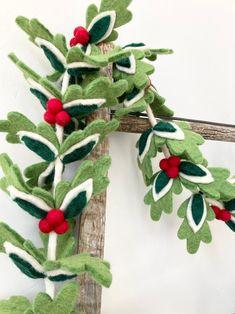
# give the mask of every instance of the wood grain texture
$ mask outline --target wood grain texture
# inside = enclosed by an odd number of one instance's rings
[[[103,259],[104,253],[105,223],[106,213],[106,191],[92,199],[82,215],[81,214],[80,223],[78,231],[78,252],[88,252]],[[91,279],[89,275],[86,274],[78,277],[78,282],[80,287],[79,310],[83,310],[87,314],[100,314],[101,308],[102,288]],[[109,148],[108,139],[106,138],[91,154],[88,159],[94,161],[98,159],[102,156],[109,153]],[[108,109],[104,108],[99,110],[90,116],[87,122],[89,123],[92,121],[97,119],[110,120],[110,113]],[[110,65],[101,72],[102,75],[112,78],[112,66]],[[112,49],[113,45],[109,44],[105,44],[100,47],[104,53]]]
[[[227,142],[235,142],[235,126],[231,125],[216,123],[204,121],[195,121],[181,118],[177,118],[176,122],[179,121],[187,121],[190,125],[192,130],[200,134],[207,140],[211,140]],[[141,117],[135,116],[131,116],[126,116],[122,118],[118,131],[120,132],[137,133],[142,133],[151,126],[147,118],[143,116]],[[175,119],[172,120],[175,121]]]

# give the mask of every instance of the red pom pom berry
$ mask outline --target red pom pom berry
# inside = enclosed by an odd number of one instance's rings
[[[213,205],[212,207],[211,205],[211,207],[215,214],[215,215],[217,219],[217,216],[221,210],[219,207]]]
[[[168,177],[170,178],[174,178],[173,179],[177,177],[178,177],[179,173],[179,171],[178,167],[174,166],[171,166],[166,172]]]
[[[55,227],[60,226],[64,221],[64,212],[58,209],[52,209],[47,215],[46,219],[49,225],[54,228]]]
[[[56,116],[56,123],[61,126],[64,127],[70,123],[71,119],[70,115],[65,111],[63,111],[59,112]]]
[[[89,40],[90,40],[90,36],[89,33],[84,27],[80,26],[76,28],[75,27],[74,33],[75,39],[76,37],[77,43],[78,43],[82,45],[84,45],[88,44]]]
[[[59,235],[66,233],[69,229],[69,224],[66,220],[59,226],[55,227],[54,231],[58,234],[61,234]]]
[[[73,37],[70,41],[70,47],[76,46],[78,43],[78,41],[76,37]]]
[[[177,156],[172,156],[168,158],[168,161],[171,166],[179,167],[181,162],[181,159]]]
[[[49,112],[48,111],[44,113],[44,119],[47,123],[51,125],[55,125],[56,121],[55,116]]]
[[[169,164],[168,159],[164,158],[166,159],[162,159],[159,164],[160,168],[164,171],[167,171],[169,167]]]
[[[231,214],[228,210],[222,209],[224,210],[220,210],[220,211],[216,216],[217,219],[220,220],[225,221],[223,222],[228,222],[231,218]]]
[[[60,99],[53,98],[48,101],[46,107],[47,105],[47,111],[53,115],[55,115],[62,111],[63,109],[63,104]]]
[[[42,233],[46,233],[47,234],[53,231],[53,227],[50,225],[49,224],[46,218],[45,218],[41,220],[40,220],[39,224],[39,228]]]

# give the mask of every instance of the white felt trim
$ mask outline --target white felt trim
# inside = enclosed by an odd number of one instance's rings
[[[187,209],[186,214],[187,220],[189,225],[193,231],[195,233],[199,231],[204,223],[207,215],[207,208],[206,203],[204,197],[203,200],[203,215],[199,224],[197,226],[195,223],[193,219],[192,210],[192,203],[194,195],[190,198],[190,200]]]
[[[196,165],[200,168],[205,172],[206,172],[206,176],[201,177],[199,176],[193,176],[187,175],[181,172],[179,174],[181,177],[191,182],[195,183],[208,184],[213,182],[214,180],[211,174],[207,168],[201,165]],[[183,160],[181,161],[185,161],[187,160]]]
[[[224,207],[223,203],[216,200],[210,198],[206,198],[206,202],[211,206],[215,206],[221,209],[224,209]]]
[[[116,20],[116,12],[114,11],[106,11],[97,15],[91,22],[88,28],[88,33],[91,30],[95,23],[105,16],[110,15],[111,19],[110,24],[108,29],[102,38],[101,37],[97,43],[96,41],[96,44],[101,42],[107,38],[109,37],[113,30]]]
[[[68,86],[69,86],[70,78],[71,77],[69,73],[66,71],[65,70],[65,74],[64,72],[62,83],[61,90],[62,95],[64,95],[67,90]]]
[[[59,208],[63,211],[65,211],[68,206],[74,198],[76,198],[78,194],[84,191],[86,191],[86,196],[87,202],[89,201],[92,195],[93,189],[93,181],[92,179],[88,179],[88,180],[84,182],[75,188],[68,192],[64,199],[62,204]]]
[[[88,44],[85,54],[85,55],[89,56],[91,53],[91,44]]]
[[[34,269],[40,273],[44,273],[44,269],[43,268],[38,262],[35,258],[30,255],[25,251],[15,246],[11,243],[7,241],[6,240],[3,245],[5,249],[6,253],[6,254],[10,255],[11,254],[15,254],[17,255],[24,260],[30,264]]]
[[[137,102],[144,97],[145,93],[144,89],[143,91],[142,89],[135,97],[128,101],[129,100],[124,100],[124,105],[125,107],[129,107],[136,103]]]
[[[82,105],[89,106],[93,105],[97,105],[99,107],[103,105],[106,101],[106,99],[78,99],[74,100],[70,102],[64,104],[63,107],[64,109],[68,109],[75,106]]]
[[[46,204],[46,202],[38,197],[35,196],[30,194],[27,194],[18,190],[14,187],[13,186],[9,186],[7,190],[9,191],[10,195],[13,200],[17,198],[19,198],[26,201],[47,212],[48,212],[52,209],[51,208],[50,206]]]
[[[95,66],[85,62],[75,62],[71,63],[67,65],[67,69],[80,68],[92,68],[97,69],[100,67]]]
[[[69,155],[70,154],[77,149],[88,144],[89,142],[94,141],[97,143],[94,146],[98,143],[100,135],[100,134],[96,133],[98,134],[94,134],[87,137],[85,139],[78,143],[72,146],[60,157],[62,161],[67,155]]]
[[[158,193],[156,193],[155,188],[156,181],[158,177],[161,172],[156,176],[156,177],[153,183],[152,192],[154,201],[156,202],[158,201],[169,192],[173,184],[174,179],[170,179],[167,185]]]
[[[176,132],[162,132],[154,130],[153,129],[154,134],[158,135],[157,136],[169,139],[182,140],[184,140],[185,136],[183,130],[176,124],[172,122],[167,122],[170,123],[176,130]]]
[[[36,38],[35,40],[36,44],[40,45],[38,46],[42,46],[42,45],[48,48],[57,58],[63,65],[66,65],[66,59],[65,57],[60,50],[56,47],[50,42],[44,39],[40,38]]]
[[[153,133],[151,132],[148,137],[145,147],[145,148],[141,155],[138,156],[139,159],[141,163],[142,162],[144,158],[150,147],[152,138],[153,137]]]
[[[47,258],[49,260],[56,260],[56,252],[57,242],[57,238],[58,238],[56,233],[53,230],[49,235],[48,245]]]
[[[135,74],[136,70],[136,61],[134,56],[133,54],[128,58],[130,59],[131,67],[129,68],[119,65],[117,63],[115,64],[117,69],[122,72],[129,74]]]
[[[46,292],[51,298],[52,299],[54,298],[55,294],[55,286],[54,282],[51,281],[47,278],[44,279],[44,280]]]
[[[54,161],[53,163],[52,161],[48,166],[46,170],[40,174],[40,175],[38,179],[38,184],[40,187],[44,186],[45,182],[45,179],[53,172],[55,165]]]
[[[20,131],[16,134],[20,137],[21,142],[23,137],[25,136],[37,141],[38,141],[44,144],[56,155],[58,155],[58,151],[54,145],[51,142],[40,135],[36,133],[25,131]]]
[[[64,270],[59,269],[57,270],[47,271],[46,274],[48,277],[53,277],[61,275],[65,275],[70,276],[74,275],[74,273],[68,271],[64,271]]]
[[[33,80],[34,79],[28,78],[27,81],[31,87],[37,90],[42,93],[49,99],[51,99],[55,97],[55,96],[48,91],[42,86],[38,83]]]

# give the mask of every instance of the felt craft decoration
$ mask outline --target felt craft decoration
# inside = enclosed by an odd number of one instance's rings
[[[137,144],[138,154],[138,164],[149,190],[145,198],[145,203],[151,207],[151,216],[153,220],[159,220],[163,212],[170,214],[173,209],[173,196],[182,192],[185,187],[192,195],[179,207],[178,216],[184,220],[178,232],[178,238],[187,240],[187,248],[190,253],[196,253],[201,242],[208,243],[212,240],[208,222],[216,218],[224,223],[235,232],[235,187],[230,178],[230,172],[222,168],[209,168],[199,146],[205,142],[201,136],[191,131],[188,123],[169,121],[174,112],[166,106],[164,98],[160,96],[149,76],[156,70],[150,62],[156,60],[158,56],[173,53],[171,49],[152,49],[141,43],[131,43],[121,47],[113,43],[110,51],[103,53],[100,45],[113,42],[118,38],[117,28],[128,23],[132,17],[129,7],[131,0],[101,0],[100,8],[93,4],[88,7],[86,14],[86,25],[75,27],[70,43],[63,35],[50,32],[40,21],[21,16],[16,19],[18,26],[28,35],[31,42],[41,49],[52,68],[51,72],[45,77],[38,74],[22,61],[12,52],[9,57],[22,73],[28,84],[30,91],[39,101],[42,106],[39,113],[44,121],[37,125],[21,113],[11,111],[5,120],[0,120],[0,132],[6,133],[6,140],[13,144],[22,144],[37,155],[40,160],[36,164],[30,165],[22,172],[16,164],[4,153],[0,155],[0,165],[4,174],[0,181],[0,187],[18,206],[33,217],[32,223],[39,232],[42,242],[42,248],[37,248],[30,240],[26,240],[6,224],[0,222],[0,252],[6,254],[21,272],[32,279],[45,280],[45,293],[39,293],[32,303],[25,297],[13,297],[0,303],[0,314],[83,314],[75,309],[79,291],[76,282],[62,283],[83,273],[87,273],[99,284],[109,288],[112,278],[109,263],[85,252],[74,253],[76,245],[75,232],[75,221],[85,209],[92,197],[106,190],[109,183],[107,173],[111,163],[110,156],[103,156],[95,161],[85,160],[94,149],[112,132],[118,128],[120,118],[129,113],[146,111],[151,125],[140,137]],[[108,122],[101,120],[89,121],[89,116],[99,109],[116,107],[115,118]],[[69,164],[80,161],[72,179],[65,182],[63,175]],[[113,74],[111,79],[103,76],[103,69],[112,64]],[[156,156],[160,156],[158,171],[153,165]],[[62,282],[61,290],[56,294],[55,282]],[[159,114],[166,119],[155,119]]]

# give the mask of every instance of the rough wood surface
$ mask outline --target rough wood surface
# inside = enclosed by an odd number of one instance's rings
[[[187,119],[179,118],[175,118],[172,120],[185,121],[189,122],[192,130],[200,134],[207,140],[212,140],[228,142],[235,142],[235,126],[233,125],[223,124],[204,121],[199,121]],[[133,116],[129,115],[131,116],[126,116],[122,118],[118,131],[122,132],[135,133],[141,133],[145,131],[145,130],[151,126],[148,120],[145,116]]]
[[[105,192],[95,197],[90,201],[88,206],[80,218],[80,225],[78,231],[78,252],[88,252],[103,259],[104,253],[105,223],[106,213],[106,192]],[[79,306],[79,310],[83,310],[87,314],[100,314],[101,308],[102,288],[91,279],[90,276],[85,274],[86,275],[79,276],[78,280],[80,288]],[[90,160],[95,161],[102,156],[109,153],[108,139],[106,138],[92,153],[89,157]],[[98,119],[110,120],[110,113],[108,109],[100,109],[89,117],[88,122]],[[102,74],[105,76],[112,77],[112,66],[107,67],[109,68],[104,69]],[[110,50],[113,46],[110,44],[105,44],[100,47],[104,53]]]

